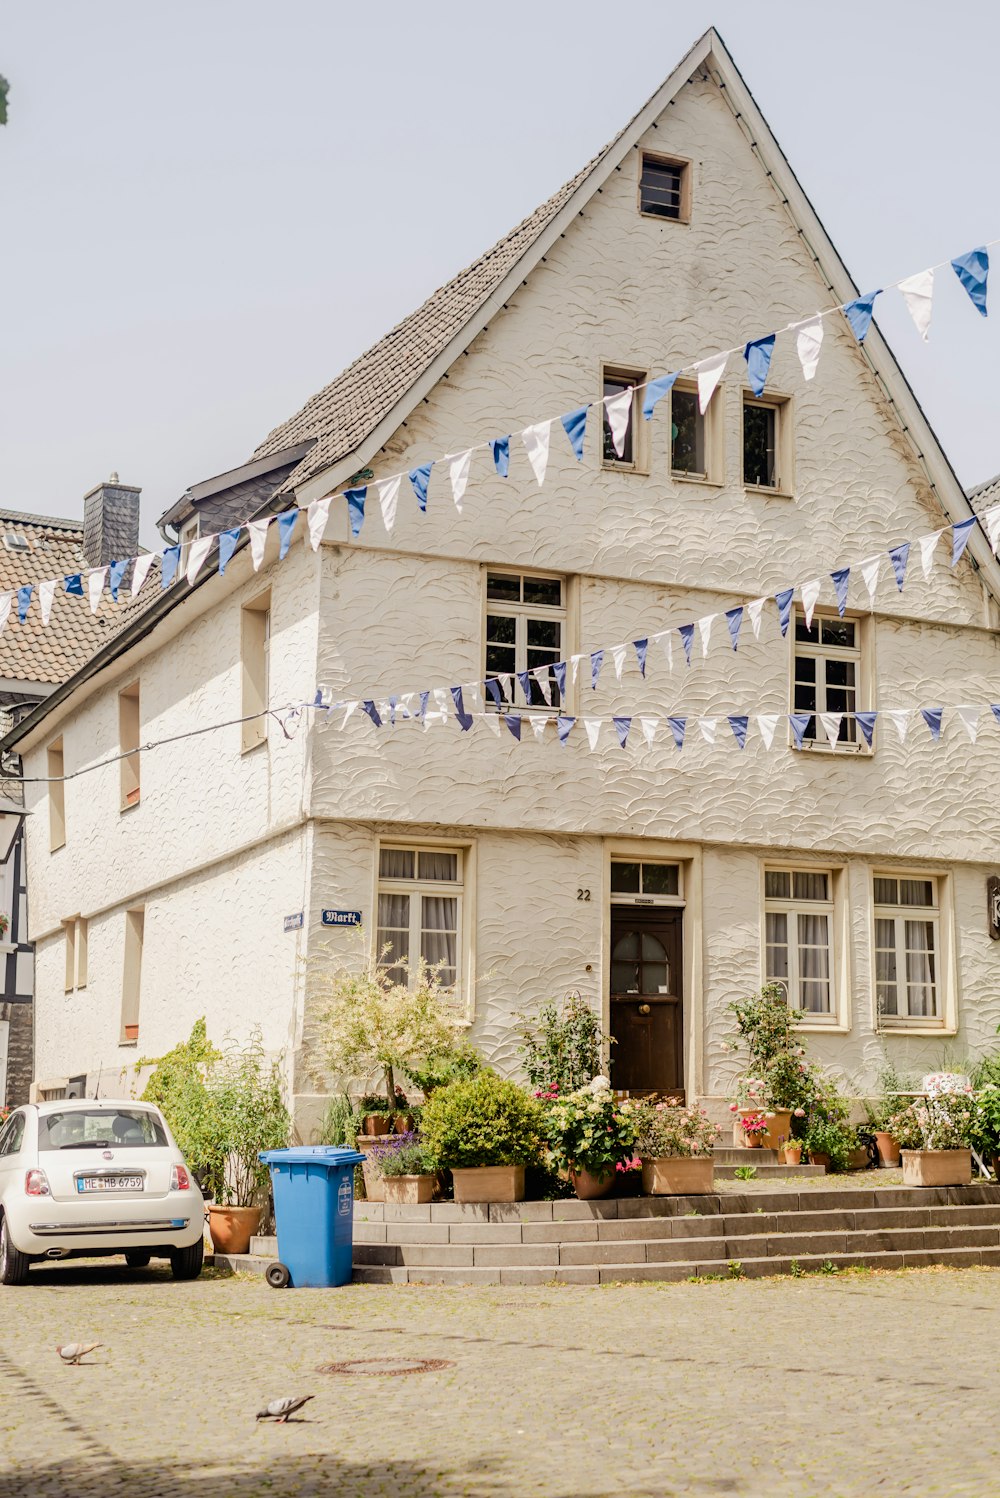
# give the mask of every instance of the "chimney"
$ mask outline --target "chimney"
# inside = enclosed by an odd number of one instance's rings
[[[121,484],[116,473],[112,473],[109,479],[92,489],[84,498],[84,534],[83,551],[87,565],[91,567],[102,566],[114,560],[123,560],[135,556],[138,551],[140,488]]]

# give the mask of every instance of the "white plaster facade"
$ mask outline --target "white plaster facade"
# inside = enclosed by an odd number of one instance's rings
[[[747,624],[734,654],[720,613],[709,654],[686,671],[676,641],[673,671],[652,650],[645,681],[631,658],[619,685],[608,663],[596,692],[579,682],[565,712],[720,714],[719,742],[711,749],[692,731],[680,756],[668,736],[620,750],[609,725],[593,755],[579,727],[564,748],[550,725],[543,741],[410,723],[378,732],[360,712],[343,728],[306,721],[291,741],[271,722],[265,747],[243,754],[235,726],[144,754],[140,805],[120,813],[115,765],[66,785],[67,847],[50,855],[43,835],[29,838],[29,887],[37,964],[39,1076],[118,1074],[137,1052],[119,1044],[125,911],[146,908],[139,1051],[157,1055],[206,1013],[213,1037],[261,1025],[269,1048],[286,1051],[303,1126],[315,1113],[306,1061],[314,1018],[304,988],[302,959],[352,947],[350,934],[322,929],[322,908],[361,910],[371,940],[380,840],[458,847],[465,855],[460,966],[472,1037],[503,1070],[517,1068],[513,1015],[577,988],[609,1019],[609,878],[613,856],[675,861],[682,869],[684,1082],[690,1095],[720,1097],[734,1065],[725,1050],[726,1003],[763,982],[763,865],[829,869],[834,883],[834,1015],[811,1035],[815,1051],[862,1087],[885,1053],[914,1069],[986,1047],[1000,1023],[1000,944],[989,940],[985,889],[1000,837],[993,781],[997,725],[984,723],[976,745],[955,725],[934,746],[921,724],[904,746],[880,726],[873,754],[796,753],[781,737],[769,753],[755,733],[741,753],[723,720],[726,712],[789,712],[791,639],[781,639],[772,607],[756,643]],[[718,394],[724,469],[713,484],[670,477],[667,401],[644,431],[636,472],[601,466],[594,412],[580,465],[555,424],[547,481],[540,492],[515,436],[506,481],[478,453],[462,513],[455,512],[443,467],[435,471],[426,515],[404,495],[390,536],[373,500],[358,544],[336,503],[319,553],[301,544],[254,575],[247,552],[179,605],[128,656],[83,684],[21,743],[27,775],[44,774],[46,744],[62,733],[68,772],[117,752],[117,691],[140,679],[143,743],[240,714],[240,607],[271,588],[270,703],[307,702],[320,681],[339,699],[482,680],[485,569],[500,566],[564,577],[567,588],[566,654],[638,637],[745,601],[949,523],[927,467],[903,434],[903,415],[844,323],[829,318],[817,378],[803,381],[790,337],[777,341],[768,390],[787,396],[795,478],[780,495],[746,489],[740,470],[743,364],[734,357]],[[359,454],[380,475],[411,467],[599,396],[602,365],[658,373],[838,301],[773,177],[769,177],[709,62],[671,95],[560,237],[378,452]],[[860,706],[984,703],[998,699],[997,570],[965,560],[950,571],[943,541],[930,584],[912,556],[906,592],[896,591],[887,562],[874,611],[856,573],[849,598],[864,652]],[[932,875],[940,898],[939,1016],[880,1035],[874,995],[873,873]],[[653,220],[637,213],[637,179],[644,148],[690,162],[691,222]],[[87,990],[63,994],[63,921],[79,913],[91,923]],[[305,486],[302,502],[345,482],[347,463]],[[33,831],[45,821],[45,788],[28,787]],[[285,933],[282,917],[301,909],[303,930]]]

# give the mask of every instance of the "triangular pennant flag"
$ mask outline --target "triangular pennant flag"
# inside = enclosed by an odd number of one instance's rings
[[[757,714],[757,720],[758,728],[767,750],[772,748],[777,726],[780,720],[780,714]]]
[[[58,580],[51,579],[39,582],[38,586],[39,596],[39,602],[43,627],[48,625]]]
[[[428,463],[411,470],[408,475],[413,490],[418,500],[420,510],[425,512],[427,508],[428,489],[433,463]]]
[[[738,649],[738,644],[744,611],[742,606],[726,611],[725,616],[734,652]]]
[[[442,718],[442,721],[446,721],[448,714],[448,692],[443,688],[436,688],[432,690],[432,695],[437,708]]]
[[[760,630],[762,611],[767,601],[766,598],[759,598],[750,602],[747,606],[747,612],[749,616],[755,640],[760,638]]]
[[[749,719],[747,715],[728,715],[727,719],[741,751],[745,748]]]
[[[921,338],[927,342],[932,310],[933,284],[934,272],[931,268],[904,279],[897,284]]]
[[[996,556],[1000,543],[1000,504],[986,511],[979,517],[985,528],[992,551]]]
[[[399,491],[403,475],[398,474],[385,480],[378,481],[375,486],[377,491],[385,528],[387,532],[391,533],[394,527],[397,509]]]
[[[388,697],[388,713],[390,724],[395,726],[396,720],[396,709],[399,699],[396,695]]]
[[[120,588],[131,559],[120,560],[111,562],[109,572],[109,589],[114,602],[118,602]]]
[[[64,579],[65,592],[70,595],[83,597],[82,573],[66,575]],[[150,563],[152,560],[153,554],[150,554]]]
[[[501,707],[502,701],[500,690],[498,682],[495,678],[486,679],[485,686],[497,708]]]
[[[672,640],[670,631],[665,631],[659,638],[661,639],[668,670],[672,672],[673,662]]]
[[[16,592],[17,600],[17,606],[19,622],[23,625],[26,620],[30,604],[33,588],[31,584],[27,584],[19,587]]]
[[[716,614],[701,617],[697,622],[700,634],[702,647],[702,657],[707,657],[711,636],[713,626]]]
[[[873,734],[878,714],[874,711],[855,711],[855,720],[862,732],[868,746],[872,747]]]
[[[811,629],[814,610],[821,591],[821,579],[814,579],[801,584],[801,595],[806,626],[807,630]]]
[[[284,559],[290,547],[300,511],[296,508],[277,515],[277,521],[279,536],[279,550],[278,557],[279,561]],[[363,516],[363,496],[362,498],[362,518]],[[354,521],[352,516],[352,531]]]
[[[530,425],[522,431],[521,436],[533,471],[539,487],[543,485],[546,476],[550,444],[552,420]]]
[[[762,338],[747,343],[744,350],[744,355],[747,365],[748,380],[755,396],[759,397],[764,393],[774,347],[776,335],[772,333]]]
[[[836,748],[839,741],[843,717],[842,713],[823,712],[818,714],[818,718],[825,732],[831,747]]]
[[[548,720],[544,715],[534,714],[528,718],[537,742],[542,742],[544,738],[545,730]]]
[[[955,566],[966,548],[972,528],[977,524],[975,517],[952,526],[953,538],[951,566]]]
[[[500,477],[507,478],[509,471],[509,457],[510,435],[490,440],[489,445],[491,450],[496,471]]]
[[[939,531],[922,536],[919,541],[921,565],[926,582],[930,581],[934,550],[943,531]]]
[[[907,561],[910,548],[910,542],[904,542],[889,550],[888,554],[893,566],[896,581],[899,592],[903,591],[905,580]]]
[[[547,706],[552,706],[551,687],[551,681],[549,673],[549,667],[545,666],[532,669],[531,673]]]
[[[592,752],[596,749],[601,729],[601,720],[598,718],[585,718],[583,721],[588,740],[590,751]]]
[[[728,351],[701,361],[693,366],[696,373],[700,413],[704,414],[724,372],[729,356]]]
[[[706,743],[714,745],[716,741],[716,737],[717,719],[713,717],[701,717],[697,719],[702,736]]]
[[[488,728],[496,737],[500,736],[501,731],[499,715],[491,712],[487,712],[483,714],[483,720]]]
[[[227,565],[234,553],[239,540],[241,527],[236,527],[219,533],[219,573],[223,576]]]
[[[469,449],[460,454],[451,456],[449,460],[449,476],[452,488],[453,501],[457,511],[461,513],[462,503],[467,485],[470,471],[473,450]]]
[[[461,686],[451,686],[450,692],[455,705],[456,714],[461,730],[464,732],[471,728],[473,720],[471,715],[465,709]]]
[[[139,555],[135,560],[130,591],[132,597],[136,596],[141,590],[148,576],[157,554],[147,552]]]
[[[557,719],[557,731],[560,744],[565,745],[576,720],[572,717],[560,715]]]
[[[615,452],[618,458],[622,458],[631,415],[633,393],[631,387],[618,394],[604,399],[605,412]]]
[[[641,729],[647,745],[651,748],[655,740],[658,727],[658,719],[650,717],[642,717],[639,719]]]
[[[426,720],[430,695],[430,692],[425,690],[419,693],[420,704],[419,711],[419,717],[421,721]]]
[[[871,606],[874,607],[881,567],[881,554],[862,561],[859,565],[869,595]]]
[[[8,621],[11,609],[13,596],[11,592],[0,593],[0,633],[2,633]]]
[[[351,534],[353,539],[357,539],[364,524],[367,486],[346,489],[344,496],[347,502]],[[279,516],[279,526],[285,517]],[[283,554],[279,551],[279,558]]]
[[[318,550],[323,538],[327,524],[330,506],[333,496],[327,496],[311,503],[307,508],[307,521],[309,541],[314,552]],[[220,571],[225,570],[220,566]]]
[[[627,647],[625,644],[616,644],[610,648],[614,668],[617,680],[621,682]]]
[[[687,665],[690,666],[691,662],[692,647],[695,625],[692,623],[683,625],[678,627],[678,632],[681,637]]]
[[[933,741],[939,740],[941,732],[943,708],[930,709],[921,707],[920,712],[929,729]]]
[[[191,542],[189,552],[185,577],[189,585],[193,584],[208,556],[216,539],[214,535],[207,535]]]
[[[791,607],[794,596],[794,589],[790,588],[781,591],[774,596],[777,604],[779,613],[779,621],[782,637],[786,636],[790,621]]]
[[[1000,722],[1000,704],[990,704],[991,710],[999,724]]]
[[[955,708],[972,744],[976,742],[980,717],[982,709],[977,706],[962,705]]]
[[[859,343],[863,342],[869,330],[872,318],[874,301],[881,292],[881,288],[844,305],[843,311],[855,337]]]
[[[590,657],[591,665],[591,687],[596,690],[604,656],[604,649],[593,652]]]
[[[521,688],[524,701],[527,706],[531,706],[531,683],[530,674],[526,671],[519,671],[515,673]]]
[[[678,717],[672,716],[667,719],[677,748],[679,752],[683,747],[685,737],[686,721],[686,717]]]
[[[580,664],[586,657],[581,654],[575,654],[570,657],[571,679],[574,686],[578,679]]]
[[[670,391],[676,380],[678,373],[674,372],[657,378],[646,383],[642,411],[643,416],[647,421],[651,418],[660,399]]]
[[[805,732],[809,728],[812,718],[812,713],[789,714],[789,722],[797,749],[802,749]]]
[[[889,717],[896,728],[900,743],[905,743],[910,720],[911,710],[896,710],[888,709],[883,711],[884,715]]]
[[[834,584],[838,611],[840,618],[844,616],[847,607],[850,572],[850,567],[835,570],[830,575]]]
[[[505,701],[513,703],[513,680],[511,674],[507,673],[499,673],[497,679],[500,685],[500,690]]]
[[[177,571],[181,549],[180,544],[164,549],[161,570],[161,589],[167,588],[173,580]]]
[[[508,713],[503,715],[506,726],[514,738],[519,742],[521,738],[521,719],[520,715],[513,713]]]
[[[822,315],[818,314],[793,326],[796,332],[796,350],[805,380],[810,381],[815,375],[818,364],[824,333],[824,325]]]
[[[567,667],[565,662],[554,662],[551,668],[553,674],[555,678],[560,700],[564,700],[566,693],[566,675]]]
[[[259,570],[263,560],[271,517],[264,518],[248,522],[247,528],[250,536],[250,543],[253,568],[255,572]]]
[[[99,607],[107,574],[107,567],[92,569],[88,574],[88,595],[91,612],[96,615]]]
[[[625,748],[632,720],[631,717],[624,717],[614,716],[613,721],[621,748]]]
[[[989,266],[988,252],[985,247],[979,247],[952,260],[951,265],[974,305],[983,316],[987,316],[987,282]]]
[[[560,420],[572,447],[577,460],[582,460],[583,456],[587,417],[589,406],[584,406],[562,416]]]
[[[376,727],[382,727],[382,720],[373,700],[365,700],[360,703],[362,709],[369,717]]]
[[[648,639],[642,639],[631,642],[635,651],[641,675],[645,678],[646,672],[646,664],[648,644]]]

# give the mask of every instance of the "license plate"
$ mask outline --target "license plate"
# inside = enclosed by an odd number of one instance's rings
[[[77,1186],[78,1192],[83,1193],[99,1191],[141,1191],[143,1187],[143,1177],[138,1175],[121,1175],[123,1176],[84,1177],[77,1179]]]

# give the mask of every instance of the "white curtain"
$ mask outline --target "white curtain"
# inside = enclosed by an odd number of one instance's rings
[[[421,954],[430,965],[442,964],[438,973],[438,981],[445,986],[453,986],[457,976],[457,899],[453,897],[423,896],[422,904]]]
[[[807,914],[799,913],[797,917],[798,931],[799,1002],[803,1010],[818,1013],[828,1013],[830,1009],[829,968],[829,923],[826,914]],[[823,876],[805,876],[822,880]]]
[[[933,922],[906,920],[904,926],[909,1012],[910,1016],[932,1016],[936,1009],[934,934]]]

